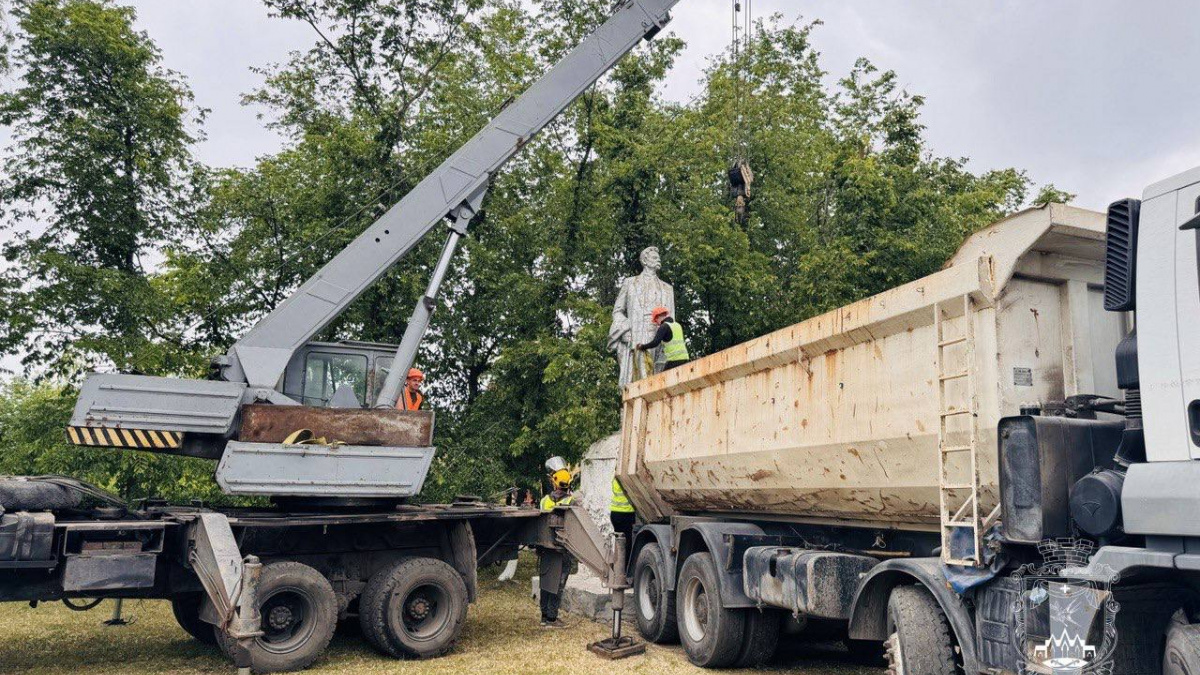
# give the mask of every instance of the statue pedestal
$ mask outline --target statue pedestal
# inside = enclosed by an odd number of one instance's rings
[[[582,463],[579,488],[575,493],[575,503],[582,504],[587,512],[607,538],[613,533],[609,514],[612,492],[612,483],[620,449],[619,432],[592,445],[585,454]],[[603,582],[586,568],[580,567],[579,571],[568,579],[562,606],[563,611],[601,622],[611,621],[611,594],[604,586]],[[628,621],[633,621],[631,592],[626,591],[626,610],[624,618]],[[531,587],[533,598],[537,599],[539,588],[539,579],[534,576]]]
[[[583,456],[577,501],[581,501],[588,513],[606,536],[611,536],[613,532],[611,525],[609,511],[612,495],[612,483],[619,455],[621,436],[617,433],[593,444]]]

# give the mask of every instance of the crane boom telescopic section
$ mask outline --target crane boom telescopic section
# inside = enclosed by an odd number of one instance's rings
[[[450,255],[469,218],[477,211],[492,177],[529,141],[640,42],[654,36],[670,19],[669,11],[679,0],[623,0],[613,15],[433,172],[233,346],[224,362],[224,379],[263,389],[276,388],[293,354],[339,316],[346,308],[444,220],[449,219],[456,230],[446,248]],[[419,342],[421,335],[407,336],[405,342]]]

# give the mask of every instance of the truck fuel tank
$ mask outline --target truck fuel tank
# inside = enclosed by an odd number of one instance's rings
[[[796,615],[827,619],[848,620],[860,579],[879,562],[875,559],[867,556],[781,547],[764,546],[749,548],[744,555],[744,591],[749,598],[761,604],[788,610]]]

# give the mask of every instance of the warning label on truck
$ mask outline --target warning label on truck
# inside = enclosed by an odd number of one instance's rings
[[[1033,372],[1031,368],[1026,368],[1018,367],[1013,369],[1014,384],[1015,386],[1026,387],[1033,387]]]

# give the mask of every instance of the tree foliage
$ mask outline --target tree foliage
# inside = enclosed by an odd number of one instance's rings
[[[536,487],[546,456],[578,458],[588,445],[617,429],[620,402],[615,365],[604,344],[619,279],[637,272],[637,254],[647,245],[659,246],[694,353],[708,354],[939,269],[968,235],[1025,203],[1030,181],[1014,168],[974,173],[963,159],[936,156],[927,145],[920,116],[923,99],[900,88],[896,75],[862,60],[838,81],[825,72],[811,40],[816,24],[787,24],[764,21],[743,55],[719,54],[713,59],[694,101],[673,104],[655,94],[684,45],[669,35],[639,47],[528,145],[495,180],[453,270],[420,358],[438,415],[438,455],[426,494],[431,500],[463,492],[489,494],[509,486]],[[202,350],[223,350],[455,150],[606,15],[612,3],[599,0],[265,0],[279,19],[304,22],[313,30],[313,46],[263,70],[265,84],[246,98],[271,110],[269,124],[290,140],[285,148],[248,169],[212,169],[197,196],[180,184],[154,186],[187,202],[189,218],[143,217],[136,244],[161,253],[159,270],[139,278],[157,290],[167,316],[189,318],[176,341],[148,336],[145,342],[181,356],[155,364],[162,371]],[[397,342],[441,244],[432,236],[353,305],[322,337]],[[749,218],[739,221],[729,200],[725,173],[734,159],[747,159],[757,176]],[[165,247],[154,238],[173,222],[187,222],[189,236],[179,245]],[[51,7],[112,6],[80,0],[40,0]],[[138,34],[124,37],[157,52]],[[122,306],[106,297],[97,306]]]
[[[179,352],[167,337],[176,319],[151,274],[154,262],[175,237],[195,198],[187,183],[193,171],[189,148],[195,139],[186,127],[191,94],[178,77],[160,65],[160,54],[147,35],[134,31],[132,9],[89,0],[19,0],[13,9],[20,28],[14,56],[21,73],[19,87],[0,94],[0,123],[11,129],[14,140],[0,177],[0,213],[3,217],[5,270],[0,308],[6,319],[0,330],[0,350],[24,350],[26,365],[49,367],[54,373],[71,374],[88,367],[111,366],[130,371],[170,371],[180,368]]]

